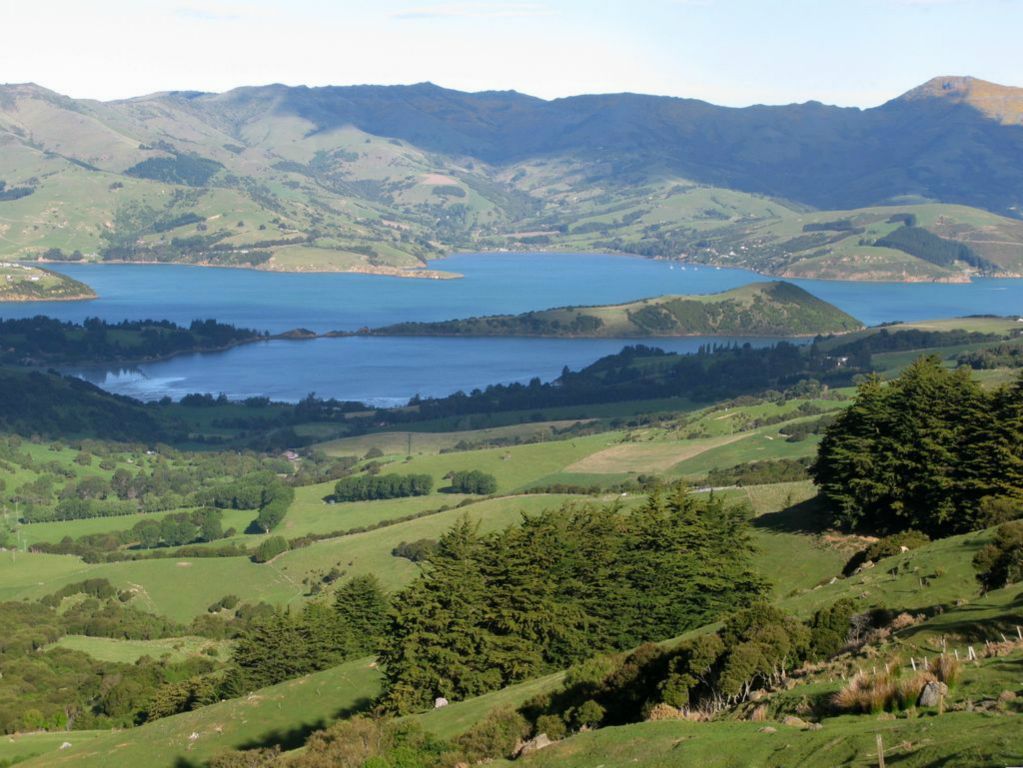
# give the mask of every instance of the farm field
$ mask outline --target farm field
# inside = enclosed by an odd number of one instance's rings
[[[185,623],[204,613],[209,605],[228,594],[234,593],[246,599],[284,605],[299,597],[304,588],[271,568],[260,566],[242,557],[224,558],[158,559],[88,564],[70,556],[19,553],[15,561],[6,553],[0,561],[0,581],[4,586],[2,594],[8,599],[39,598],[68,584],[86,579],[107,578],[116,588],[134,593],[132,603],[141,608]]]
[[[513,424],[508,426],[446,432],[412,431],[389,431],[338,439],[319,444],[319,448],[331,455],[362,455],[375,448],[387,456],[403,456],[425,453],[438,453],[446,449],[451,449],[463,442],[481,442],[505,439],[535,440],[539,438],[551,439],[556,430],[567,428],[586,421],[581,419],[567,419],[539,423]]]

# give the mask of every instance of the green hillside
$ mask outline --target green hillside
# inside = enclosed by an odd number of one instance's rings
[[[61,274],[49,270],[23,264],[0,262],[0,302],[85,300],[95,298],[95,294],[87,285]]]
[[[522,336],[606,338],[661,337],[703,335],[798,336],[849,332],[863,327],[859,321],[797,286],[783,281],[751,284],[717,294],[692,296],[665,296],[617,305],[564,308],[530,312],[518,315],[491,316],[430,323],[403,323],[369,331],[370,335],[450,336]]]
[[[0,445],[0,759],[31,765],[438,767],[486,759],[497,765],[789,765],[798,762],[858,766],[875,764],[879,732],[890,765],[1013,765],[1022,749],[1023,597],[1012,523],[1019,501],[992,502],[983,489],[1017,477],[1020,345],[1015,319],[984,317],[867,329],[774,350],[708,350],[685,358],[639,346],[564,377],[564,384],[494,390],[484,414],[468,396],[391,412],[318,410],[316,405],[198,403],[144,406],[43,374],[8,373],[7,393],[39,392],[31,408],[9,411]],[[744,587],[784,616],[715,662],[751,685],[721,704],[696,699],[702,684],[685,677],[694,697],[688,712],[666,677],[700,637],[734,643],[739,613],[714,613],[702,594],[727,595],[739,580],[729,558],[741,556],[750,569]],[[351,719],[393,687],[394,648],[356,645],[334,616],[349,610],[352,585],[372,575],[395,618],[388,636],[408,640],[408,627],[424,617],[439,621],[412,644],[418,711],[374,721]],[[284,425],[324,441],[298,448],[298,457],[208,446],[193,450],[156,443],[149,430],[166,423],[204,440],[228,420],[249,437]],[[339,479],[428,475],[428,494],[350,502],[335,498]],[[905,434],[922,414],[935,451],[975,450],[968,483],[943,464],[915,461],[908,439],[877,441],[877,434]],[[888,668],[909,688],[904,697],[853,712],[837,696]],[[506,591],[494,642],[455,645],[478,631],[472,611],[444,616],[451,600],[487,600]],[[916,702],[921,665],[959,653],[960,663],[937,707]],[[900,516],[866,529],[841,522],[883,494],[899,501]],[[78,402],[88,406],[78,427],[115,421],[123,442],[72,436],[61,420]],[[530,756],[511,759],[516,731],[508,711],[525,717],[522,739],[544,728],[557,743]],[[251,524],[268,493],[287,485],[286,510],[269,532]],[[976,556],[1002,546],[1007,583],[990,581],[982,593]],[[814,456],[829,456],[832,477],[821,498],[809,477]],[[486,548],[464,558],[451,544],[469,524]],[[490,652],[501,662],[474,679],[461,673],[466,663]],[[219,529],[198,531],[189,514],[214,503]],[[492,480],[482,493],[455,487],[456,477],[474,471]],[[878,370],[889,384],[848,387],[851,375]],[[405,751],[388,751],[391,737],[374,729],[407,728]],[[595,521],[615,521],[606,538],[578,538]],[[254,563],[259,546],[279,539],[286,551]],[[886,408],[863,407],[872,386],[884,387]],[[834,477],[851,473],[850,499],[829,503],[840,491]],[[687,480],[688,496],[668,490],[651,506],[648,493]],[[684,555],[712,544],[714,568]],[[949,516],[928,494],[939,487],[957,510]],[[338,756],[345,744],[371,743],[373,753]],[[597,632],[631,611],[629,623],[600,640]],[[604,560],[615,547],[643,545],[619,560]],[[1009,457],[1006,471],[992,473],[988,455]],[[423,589],[441,582],[438,599],[422,602]],[[541,664],[524,643],[551,649]],[[706,385],[734,387],[687,400]],[[840,456],[870,457],[872,464],[845,465]],[[148,522],[160,529],[160,542],[141,535]],[[587,702],[576,699],[581,684],[593,687]],[[447,695],[451,704],[432,708],[435,695]],[[527,395],[529,407],[501,410]]]
[[[471,95],[432,86],[328,88],[245,87],[222,94],[172,92],[108,103],[74,100],[32,84],[0,86],[0,235],[0,257],[84,261],[178,262],[290,271],[349,271],[436,278],[449,276],[426,262],[453,251],[500,249],[612,251],[750,268],[775,276],[886,280],[963,280],[974,274],[1023,274],[1023,226],[1018,219],[1018,126],[1001,118],[1018,110],[1019,89],[957,79],[955,87],[929,87],[862,113],[810,104],[733,110],[685,100],[631,95],[571,98],[549,102],[512,93]],[[890,234],[910,215],[921,230],[947,241],[892,247]],[[949,159],[969,155],[971,164]]]

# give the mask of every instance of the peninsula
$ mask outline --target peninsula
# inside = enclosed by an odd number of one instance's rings
[[[586,338],[635,338],[725,335],[731,336],[793,337],[854,331],[864,327],[860,321],[792,283],[775,281],[753,283],[728,291],[706,295],[668,295],[615,305],[562,307],[513,315],[496,315],[435,322],[405,322],[374,329],[363,329],[358,335],[391,336],[451,336],[484,337],[504,336]]]

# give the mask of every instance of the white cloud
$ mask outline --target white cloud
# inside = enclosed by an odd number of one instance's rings
[[[216,11],[204,8],[186,7],[180,7],[173,10],[174,15],[184,19],[199,21],[211,21],[215,22],[234,21],[240,19],[240,14],[233,12],[228,12]]]
[[[392,18],[406,20],[421,20],[466,18],[479,19],[514,18],[524,18],[550,16],[554,14],[553,10],[543,4],[535,3],[498,3],[474,2],[436,5],[419,7],[411,6],[391,14]]]

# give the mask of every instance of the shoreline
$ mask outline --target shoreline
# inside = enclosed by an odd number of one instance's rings
[[[99,294],[94,293],[87,295],[42,298],[38,297],[27,297],[23,296],[9,297],[0,294],[0,305],[9,303],[10,304],[41,302],[65,302],[92,301],[99,298]]]
[[[765,278],[877,284],[936,284],[967,285],[978,279],[1023,279],[1023,274],[1005,272],[989,275],[963,273],[931,278],[921,277],[876,277],[868,273],[859,277],[844,277],[795,274],[787,271],[776,273],[758,271],[746,265],[695,261],[661,256],[645,256],[629,252],[609,250],[583,251],[541,247],[526,249],[503,248],[447,253],[429,261],[430,266],[456,256],[506,254],[547,254],[588,256],[603,255],[656,261],[696,268],[742,270]],[[60,261],[37,258],[20,262],[53,265],[70,264],[88,266],[102,266],[106,264],[150,266],[179,266],[247,270],[255,272],[289,274],[348,274],[428,280],[448,280],[465,279],[463,274],[442,269],[367,265],[335,269],[298,269],[176,261],[166,262],[111,260],[107,261]],[[66,300],[62,299],[33,299],[37,301]],[[85,300],[92,297],[71,300]]]
[[[388,266],[362,266],[344,269],[298,269],[264,268],[252,266],[198,262],[172,261],[165,262],[147,261],[109,260],[100,261],[88,260],[74,261],[52,260],[40,258],[21,262],[52,265],[75,265],[88,267],[110,265],[147,266],[176,266],[220,269],[243,270],[265,273],[294,274],[358,274],[408,279],[447,280],[464,279],[463,274],[432,269],[426,267],[420,268]],[[36,299],[43,302],[47,299]],[[95,295],[89,298],[99,298]]]
[[[577,341],[584,340],[634,342],[648,340],[662,340],[696,338],[737,338],[785,340],[792,339],[811,339],[820,336],[841,336],[869,330],[871,326],[863,326],[853,330],[795,334],[773,334],[752,332],[732,333],[684,333],[665,335],[588,335],[512,334],[446,334],[428,333],[418,334],[408,333],[342,332],[329,332],[320,336],[328,338],[347,338],[351,337],[372,338],[423,338],[472,339],[489,338],[567,340]]]

